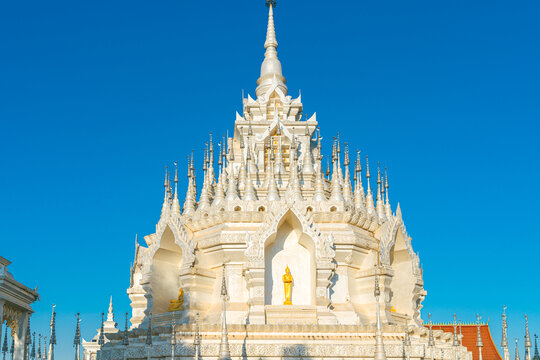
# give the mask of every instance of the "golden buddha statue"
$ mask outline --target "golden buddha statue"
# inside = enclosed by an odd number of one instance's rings
[[[287,266],[285,270],[285,274],[282,277],[284,285],[284,289],[285,297],[284,305],[292,305],[291,296],[292,285],[293,277],[288,266]]]
[[[176,299],[170,300],[169,309],[168,307],[168,312],[172,312],[182,310],[184,292],[182,288],[180,288],[179,292],[178,299]]]

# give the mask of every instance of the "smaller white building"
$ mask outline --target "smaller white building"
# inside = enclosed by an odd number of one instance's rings
[[[31,307],[32,303],[39,299],[37,288],[33,290],[15,280],[13,276],[7,269],[11,262],[0,256],[0,314],[1,324],[6,323],[10,331],[9,335],[14,341],[14,359],[23,359],[26,332],[29,319],[33,311]],[[3,339],[3,334],[0,333],[0,339]]]

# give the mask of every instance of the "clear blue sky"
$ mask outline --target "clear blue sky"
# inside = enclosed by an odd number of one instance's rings
[[[89,340],[99,325],[99,313],[106,311],[109,296],[113,294],[117,314],[128,310],[129,267],[133,257],[135,236],[153,233],[161,210],[163,167],[179,160],[183,163],[192,148],[200,153],[210,131],[219,136],[232,127],[236,111],[241,110],[241,89],[253,94],[262,59],[267,13],[263,0],[207,1],[101,1],[4,1],[0,13],[0,122],[0,239],[1,255],[12,261],[11,272],[29,287],[39,286],[41,301],[35,304],[34,326],[45,333],[52,302],[58,304],[58,358],[71,357],[75,312],[82,312],[84,337]],[[539,1],[358,1],[280,0],[275,13],[280,57],[292,96],[301,91],[306,113],[317,112],[323,135],[329,138],[339,131],[352,147],[389,167],[392,206],[400,202],[407,227],[422,261],[427,298],[424,304],[424,318],[431,311],[436,321],[449,321],[454,311],[465,321],[473,321],[476,311],[491,322],[495,343],[500,344],[500,312],[503,305],[509,306],[510,338],[518,336],[523,345],[523,314],[529,312],[532,332],[540,332],[538,265],[540,232],[538,224],[539,185],[540,55]]]

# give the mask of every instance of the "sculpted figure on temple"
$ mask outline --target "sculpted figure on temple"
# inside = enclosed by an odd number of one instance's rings
[[[176,299],[170,300],[170,304],[168,310],[168,312],[170,312],[182,310],[184,292],[182,288],[180,288],[179,292],[178,299]]]
[[[292,285],[293,277],[288,266],[287,266],[285,270],[285,273],[282,278],[283,279],[284,287],[285,298],[284,305],[292,305],[291,296]]]

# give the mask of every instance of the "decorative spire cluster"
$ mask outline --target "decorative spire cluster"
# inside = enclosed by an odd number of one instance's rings
[[[343,159],[339,135],[333,139],[331,157],[332,171],[323,172],[323,155],[319,131],[313,139],[310,131],[294,134],[298,130],[293,127],[290,134],[268,133],[264,141],[257,137],[249,124],[248,128],[240,125],[234,138],[223,138],[223,142],[217,143],[218,153],[216,157],[214,144],[211,136],[204,149],[202,159],[203,181],[199,192],[196,185],[195,157],[193,151],[187,162],[187,189],[182,209],[178,197],[178,162],[175,161],[174,188],[167,169],[165,172],[164,189],[165,194],[161,215],[174,214],[191,218],[203,217],[210,213],[226,210],[241,211],[258,208],[272,202],[285,201],[309,204],[316,212],[336,211],[357,213],[381,223],[393,218],[389,197],[389,183],[388,170],[377,164],[377,187],[374,195],[371,186],[371,174],[367,155],[365,166],[365,181],[362,177],[363,166],[359,150],[352,173],[350,168],[351,162],[349,147],[345,142]]]

